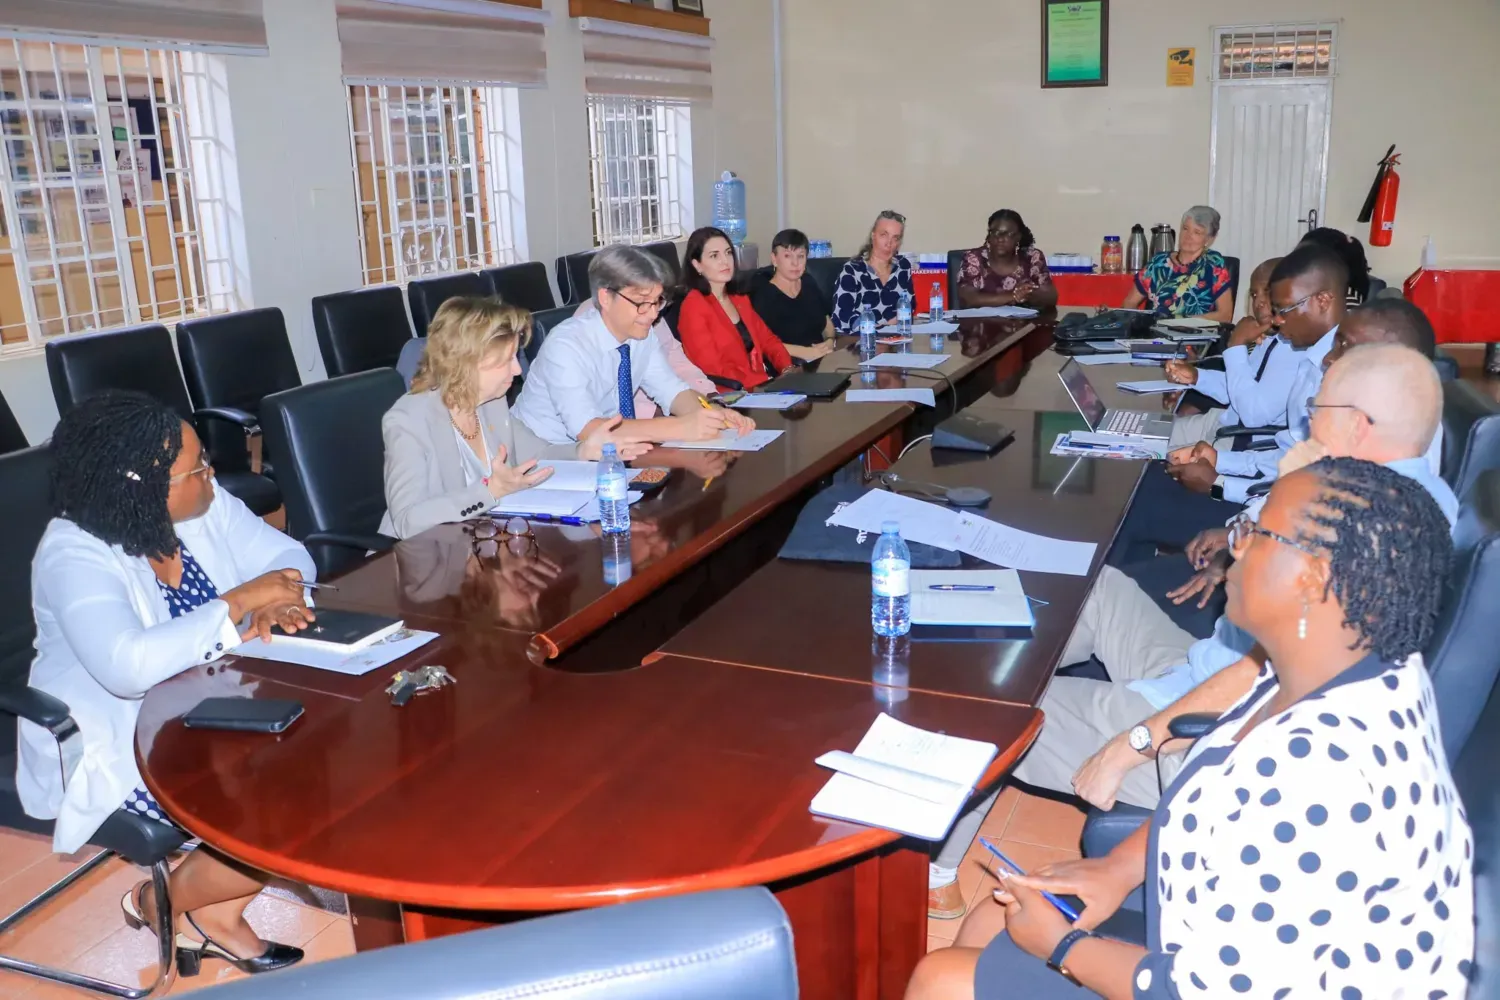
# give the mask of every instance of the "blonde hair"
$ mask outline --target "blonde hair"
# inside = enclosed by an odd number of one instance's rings
[[[458,296],[445,301],[429,323],[426,351],[412,380],[411,393],[438,390],[445,405],[457,411],[473,410],[481,402],[477,398],[477,370],[483,359],[493,351],[509,347],[513,355],[530,341],[532,321],[530,312],[520,307],[504,304],[495,298],[468,297]]]
[[[866,239],[857,256],[867,261],[873,249],[873,236],[881,221],[894,221],[901,225],[904,238],[904,228],[906,224],[905,216],[893,210],[884,210],[879,213],[871,227]]]

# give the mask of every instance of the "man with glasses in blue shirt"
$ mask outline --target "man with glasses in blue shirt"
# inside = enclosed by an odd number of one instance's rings
[[[664,288],[672,278],[664,262],[652,254],[631,246],[610,246],[599,251],[591,261],[588,274],[592,299],[589,308],[557,325],[547,335],[526,376],[514,413],[537,435],[550,443],[566,443],[584,438],[596,423],[621,415],[625,420],[614,436],[646,442],[710,440],[729,428],[742,435],[754,429],[754,421],[732,410],[712,405],[674,372],[651,331],[665,303]],[[638,388],[669,415],[637,420],[634,400]]]

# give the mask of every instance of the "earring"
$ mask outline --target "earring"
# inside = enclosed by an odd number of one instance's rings
[[[1305,597],[1303,603],[1302,615],[1299,619],[1298,626],[1298,640],[1305,640],[1307,633],[1307,622],[1308,602]]]

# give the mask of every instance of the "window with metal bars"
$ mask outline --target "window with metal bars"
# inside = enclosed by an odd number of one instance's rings
[[[203,219],[213,213],[201,170],[223,178],[223,164],[201,162],[224,154],[202,126],[194,79],[207,73],[203,55],[145,48],[87,45],[0,37],[0,353],[31,352],[55,336],[145,322],[163,322],[240,307],[227,261],[204,249]]]
[[[690,112],[689,105],[656,99],[591,95],[587,98],[591,165],[591,196],[596,247],[618,243],[639,243],[683,237],[693,229],[692,208],[693,204]]]
[[[1215,67],[1218,81],[1228,82],[1332,77],[1335,72],[1336,24],[1288,24],[1221,28],[1217,30],[1218,52]]]
[[[360,250],[366,284],[405,283],[413,279],[518,262],[522,204],[517,97],[515,89],[413,82],[356,84],[349,86],[349,114],[356,189],[361,215]]]

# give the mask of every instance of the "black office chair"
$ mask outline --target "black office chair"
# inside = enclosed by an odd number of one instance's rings
[[[1240,284],[1241,270],[1241,258],[1226,256],[1225,260],[1230,276],[1230,290],[1233,300],[1238,303],[1238,292]]]
[[[0,547],[0,826],[50,836],[54,823],[25,815],[15,785],[17,760],[16,719],[23,719],[49,730],[61,747],[80,736],[67,704],[28,685],[34,635],[30,581],[32,558],[52,513],[49,499],[51,455],[48,447],[40,446],[0,456],[0,523],[5,524],[6,544]],[[151,871],[157,913],[158,973],[150,987],[127,986],[1,954],[0,969],[116,997],[138,999],[169,985],[175,976],[171,902],[167,890],[168,856],[181,847],[186,836],[176,828],[121,809],[111,815],[89,841],[101,851],[23,906],[0,919],[0,936],[22,925],[25,919],[116,854]]]
[[[573,316],[577,310],[575,306],[565,306],[534,313],[532,319],[531,339],[523,351],[527,364],[534,362],[548,333],[560,323]]]
[[[397,540],[377,533],[386,508],[384,496],[382,417],[405,391],[404,381],[394,369],[379,369],[305,385],[268,396],[262,403],[261,418],[266,441],[278,459],[278,478],[284,492],[289,533],[308,547],[318,567],[320,577],[331,576],[361,562],[366,552],[388,550]]]
[[[1482,473],[1488,469],[1500,467],[1500,406],[1485,392],[1466,382],[1456,380],[1443,383],[1444,400],[1442,420],[1444,435],[1443,440],[1442,475],[1458,496],[1465,496]]]
[[[831,309],[840,273],[850,257],[827,257],[825,258],[810,258],[807,263],[806,276],[812,279],[824,296]]]
[[[302,384],[281,309],[272,307],[183,321],[176,328],[177,346],[189,395],[196,409],[215,408],[238,413],[239,428],[219,420],[207,424],[209,452],[216,457],[218,475],[229,469],[250,470],[250,458],[245,435],[260,434],[259,413],[261,400],[267,395]],[[274,479],[273,471],[263,452],[262,473]]]
[[[1440,348],[1436,348],[1432,360],[1441,380],[1445,382],[1454,380],[1460,377],[1460,369],[1457,360],[1451,355]]]
[[[1479,712],[1479,720],[1472,735],[1457,758],[1452,763],[1452,774],[1472,831],[1476,929],[1473,968],[1466,1000],[1500,1000],[1500,884],[1500,783],[1497,779],[1497,764],[1500,760],[1500,685]]]
[[[1368,280],[1368,289],[1366,297],[1366,301],[1371,301],[1387,290],[1388,284],[1385,280],[1371,275]],[[1401,297],[1400,289],[1395,289],[1396,297]]]
[[[948,250],[947,257],[946,301],[948,309],[957,309],[962,307],[959,299],[959,290],[962,262],[967,250]]]
[[[598,250],[596,249],[557,257],[553,270],[565,305],[577,305],[589,296],[588,266]]]
[[[269,478],[249,471],[243,435],[254,425],[243,411],[212,406],[194,410],[190,402],[169,333],[164,326],[153,324],[111,331],[54,339],[46,343],[45,352],[50,382],[59,414],[65,414],[81,400],[107,389],[140,391],[177,412],[192,425],[206,444],[219,484],[259,516],[269,514],[281,505],[280,490]],[[218,422],[232,429],[228,439],[239,443],[222,456],[212,449],[216,433],[208,429]]]
[[[557,304],[543,262],[531,261],[508,266],[488,269],[479,272],[489,284],[493,294],[505,303],[516,305],[534,313],[554,308]]]
[[[425,337],[432,318],[447,299],[460,296],[488,297],[494,294],[492,286],[484,276],[478,272],[468,271],[443,276],[412,281],[407,285],[407,293],[413,326],[417,337]]]
[[[682,267],[676,243],[669,240],[665,240],[642,245],[642,249],[660,258],[669,267],[671,274],[671,280],[668,284],[675,284],[681,281]]]
[[[25,435],[4,397],[0,394],[0,455],[27,448],[29,444]]]
[[[315,297],[312,301],[314,326],[326,373],[331,378],[378,368],[393,367],[402,348],[413,336],[402,291],[399,286],[390,285],[354,290]]]
[[[1500,469],[1492,469],[1479,476],[1464,501],[1454,533],[1455,556],[1448,578],[1442,610],[1424,659],[1433,683],[1445,750],[1450,760],[1456,760],[1476,730],[1480,712],[1500,676],[1500,657],[1489,629],[1496,605],[1500,605]],[[1119,802],[1109,812],[1090,808],[1083,830],[1083,855],[1102,857],[1150,817],[1150,810]],[[1170,729],[1174,738],[1195,739],[1213,727],[1216,718],[1205,715],[1189,715],[1175,720]]]

